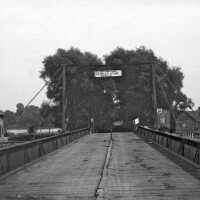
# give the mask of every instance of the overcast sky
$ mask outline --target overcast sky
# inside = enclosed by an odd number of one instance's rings
[[[42,68],[42,61],[44,57],[54,53],[58,47],[67,49],[72,46],[77,47],[84,51],[90,51],[100,56],[108,53],[118,46],[130,49],[134,49],[142,45],[152,49],[156,55],[161,57],[168,61],[171,66],[180,66],[185,75],[183,91],[195,102],[196,106],[200,106],[200,86],[199,82],[200,78],[200,0],[122,0],[36,0],[1,0],[0,15],[0,110],[10,109],[14,111],[18,102],[26,104],[38,89],[42,86],[43,82],[39,77],[39,72]],[[45,98],[45,91],[33,104],[40,105]]]

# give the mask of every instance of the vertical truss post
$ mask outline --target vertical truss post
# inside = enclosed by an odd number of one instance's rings
[[[62,125],[63,133],[67,132],[66,131],[66,66],[64,63],[62,66]]]
[[[156,65],[154,64],[152,64],[151,67],[151,71],[152,87],[152,94],[153,110],[153,122],[154,128],[158,128],[158,124],[157,113],[157,97],[156,86],[155,82],[156,76],[155,69]]]

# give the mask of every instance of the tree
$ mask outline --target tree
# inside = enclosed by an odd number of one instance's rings
[[[55,121],[54,116],[53,109],[51,105],[50,106],[49,102],[43,102],[40,109],[40,113],[42,120],[42,124],[40,124],[44,127],[48,127],[49,128],[53,127],[54,119]]]
[[[17,127],[21,127],[20,128],[24,126],[22,120],[22,116],[24,112],[24,105],[21,103],[17,103],[16,108],[16,115],[15,113],[16,117],[16,121]]]
[[[25,109],[22,115],[22,125],[27,128],[31,127],[31,126],[35,128],[39,127],[41,123],[40,111],[39,107],[32,105],[25,107]]]
[[[106,87],[107,90],[107,81],[94,80],[93,75],[94,69],[98,69],[98,66],[102,64],[101,60],[95,55],[88,52],[81,52],[79,49],[72,48],[68,50],[58,49],[54,55],[48,56],[43,60],[44,67],[41,73],[41,78],[48,82],[47,97],[53,101],[55,105],[54,108],[56,118],[55,122],[60,126],[62,125],[56,122],[61,122],[61,115],[60,117],[62,102],[62,91],[61,78],[62,66],[63,64],[67,66],[66,70],[66,74],[67,102],[67,111],[66,116],[69,118],[68,125],[69,130],[70,129],[78,128],[89,125],[90,118],[94,118],[96,124],[100,124],[103,126],[107,127],[109,122],[109,117],[108,113],[113,108],[109,107],[107,110],[101,108],[107,107],[110,101],[103,92]],[[70,67],[71,64],[74,67]]]
[[[16,127],[19,128],[28,128],[32,126],[33,127],[37,128],[40,124],[41,123],[40,108],[36,106],[32,105],[30,105],[26,107],[21,103],[19,103],[16,105],[17,109],[15,115],[16,123]]]
[[[16,106],[17,108],[16,113],[17,115],[21,115],[23,113],[24,109],[24,105],[22,103],[18,103]]]
[[[4,113],[5,127],[8,128],[12,128],[16,126],[16,120],[15,113],[9,110],[6,110]]]
[[[62,88],[62,66],[66,64],[67,111],[66,115],[69,120],[68,124],[68,128],[72,129],[85,126],[89,123],[90,118],[94,118],[97,126],[108,128],[114,120],[121,119],[125,121],[127,126],[130,126],[133,118],[139,117],[143,124],[152,125],[153,121],[152,91],[151,62],[155,66],[156,78],[155,82],[156,86],[158,107],[174,111],[175,112],[181,109],[194,106],[192,100],[185,95],[181,90],[183,86],[183,74],[180,68],[170,68],[167,62],[161,58],[157,57],[152,50],[141,47],[134,50],[128,50],[121,48],[117,48],[109,54],[104,56],[104,62],[101,61],[96,55],[86,52],[82,52],[78,49],[72,48],[68,50],[58,49],[54,55],[47,56],[43,61],[44,68],[41,72],[41,78],[48,82],[47,97],[53,101],[54,105],[52,108],[54,110],[55,124],[61,126]],[[123,69],[123,75],[121,78],[111,79],[94,79],[93,74],[95,70],[107,70],[110,69]],[[119,117],[114,101],[114,98],[120,101]],[[102,67],[103,63],[107,64]]]
[[[130,124],[132,119],[139,116],[144,124],[152,125],[153,123],[152,91],[151,78],[151,64],[138,64],[141,63],[153,63],[156,68],[156,85],[158,106],[159,108],[170,109],[174,104],[177,106],[172,108],[177,110],[180,105],[184,109],[193,105],[192,101],[184,94],[183,94],[181,90],[183,86],[182,82],[184,77],[182,72],[181,72],[180,68],[170,68],[167,63],[167,62],[160,58],[156,57],[152,50],[141,47],[135,50],[126,50],[122,48],[118,48],[113,51],[108,55],[105,56],[105,63],[108,65],[120,65],[123,71],[123,77],[120,79],[115,81],[118,92],[119,90],[121,105],[121,118]]]

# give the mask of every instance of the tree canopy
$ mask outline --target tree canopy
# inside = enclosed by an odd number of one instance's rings
[[[66,78],[67,100],[67,111],[66,115],[69,120],[68,124],[68,128],[72,129],[81,127],[89,124],[90,118],[94,118],[100,127],[102,126],[106,128],[111,124],[111,118],[113,110],[112,106],[111,93],[109,93],[113,91],[113,84],[112,80],[107,80],[103,81],[97,80],[93,78],[93,71],[103,64],[101,60],[95,55],[91,53],[87,52],[82,52],[79,50],[74,48],[68,49],[70,50],[58,49],[53,56],[48,56],[43,60],[44,68],[41,72],[41,77],[45,80],[49,81],[47,93],[47,97],[53,100],[55,105],[56,115],[58,126],[61,120],[62,92],[61,77],[62,68],[62,64],[69,65],[66,69]],[[108,91],[106,95],[104,94],[104,90]],[[69,66],[73,64],[73,67]],[[55,75],[58,71],[58,73],[55,77]]]
[[[117,48],[109,54],[105,55],[103,61],[94,54],[87,52],[82,52],[78,49],[72,48],[68,50],[58,49],[54,55],[47,56],[43,61],[44,67],[41,72],[41,78],[48,82],[47,97],[54,102],[54,115],[57,125],[60,125],[61,120],[62,78],[62,65],[65,64],[66,66],[67,109],[67,116],[69,120],[69,128],[77,128],[85,125],[89,123],[90,118],[94,118],[97,126],[104,128],[109,128],[113,121],[120,118],[129,124],[136,117],[140,117],[142,123],[152,125],[152,92],[151,69],[151,64],[154,64],[156,75],[156,85],[158,108],[169,109],[172,107],[174,111],[184,110],[188,107],[193,107],[193,101],[185,95],[182,91],[184,75],[179,67],[171,68],[165,60],[156,56],[152,50],[144,47],[141,47],[134,50],[128,50],[121,48]],[[93,74],[95,70],[104,70],[107,69],[122,69],[124,75],[120,78],[110,79],[94,79]],[[114,99],[118,98],[120,105],[114,105]]]
[[[185,95],[181,90],[183,86],[183,80],[184,76],[179,67],[170,68],[167,62],[162,59],[163,58],[156,57],[153,51],[144,47],[140,47],[135,50],[126,50],[122,48],[118,48],[111,52],[110,54],[105,56],[105,61],[106,65],[120,65],[123,70],[123,76],[120,80],[116,81],[116,86],[118,91],[120,95],[120,99],[122,103],[121,110],[121,117],[127,121],[139,116],[145,124],[152,124],[152,107],[152,95],[151,72],[151,62],[155,68],[156,78],[156,84],[157,98],[158,108],[161,108],[169,110],[171,105],[176,112],[179,108],[184,109],[194,106],[192,100]]]
[[[54,127],[54,120],[52,108],[49,106],[48,102],[44,102],[41,106],[41,108],[33,105],[30,105],[26,107],[21,103],[18,103],[16,106],[16,112],[10,111],[11,110],[6,110],[4,113],[5,124],[7,128],[18,128],[22,129],[26,128],[27,129],[30,127],[38,128],[39,127],[46,127],[44,128]]]

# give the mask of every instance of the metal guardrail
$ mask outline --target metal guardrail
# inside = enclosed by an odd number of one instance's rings
[[[180,136],[176,134],[165,132],[163,132],[145,127],[140,126],[139,125],[138,130],[139,135],[150,140],[155,143],[164,148],[178,155],[194,164],[199,167],[200,167],[200,140],[198,139],[181,136]]]
[[[63,146],[85,135],[89,134],[90,130],[90,128],[83,128],[66,133],[48,137],[40,139],[37,139],[33,141],[27,142],[20,144],[18,144],[14,146],[2,148],[0,150],[0,175],[2,175],[21,166],[34,160]]]
[[[183,131],[185,132],[180,131],[176,131],[176,133],[181,135],[182,136],[187,137],[200,139],[200,133],[195,131]]]

